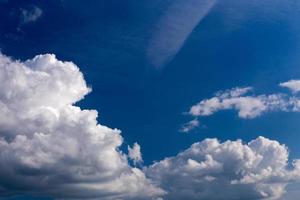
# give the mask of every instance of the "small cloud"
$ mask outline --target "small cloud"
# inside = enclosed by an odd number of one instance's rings
[[[271,111],[299,111],[299,105],[298,103],[300,100],[292,96],[288,96],[284,94],[278,93],[268,95],[264,94],[258,95],[250,95],[246,94],[251,90],[250,86],[245,88],[232,88],[234,89],[218,92],[213,98],[205,99],[194,105],[189,109],[189,114],[195,117],[205,116],[209,116],[219,111],[224,110],[236,110],[238,113],[238,117],[246,119],[250,119],[258,117],[262,115],[263,113]]]
[[[233,110],[237,112],[239,118],[246,119],[251,119],[256,118],[267,112],[274,112],[278,111],[287,112],[300,112],[300,98],[297,96],[295,94],[300,91],[300,80],[291,80],[286,82],[280,83],[279,86],[288,88],[294,93],[293,95],[282,93],[264,94],[256,95],[250,92],[254,89],[251,87],[234,87],[234,88],[216,92],[213,97],[204,99],[189,108],[188,114],[196,119],[193,120],[183,125],[179,131],[186,133],[199,126],[199,122],[197,118],[210,116],[220,111],[225,110]]]
[[[183,125],[182,126],[179,131],[184,133],[188,133],[189,132],[195,128],[199,127],[200,123],[199,123],[198,119],[193,119],[195,120],[192,120],[188,122]]]
[[[279,86],[284,87],[289,89],[294,93],[296,93],[300,91],[300,80],[290,80],[286,82],[284,82],[279,84]]]
[[[133,147],[131,148],[132,147],[128,146],[128,157],[133,161],[134,165],[141,164],[143,161],[141,152],[141,148],[139,144],[138,143],[134,143]]]
[[[42,15],[43,13],[42,9],[38,8],[40,7],[33,6],[27,9],[21,9],[21,14],[20,18],[21,22],[20,20],[21,25],[22,25],[33,22],[37,21]]]

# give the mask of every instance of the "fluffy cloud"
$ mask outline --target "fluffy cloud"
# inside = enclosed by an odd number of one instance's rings
[[[129,164],[128,157],[136,164],[143,161],[139,145],[135,143],[132,148],[128,146],[128,156],[118,149],[124,143],[119,130],[100,125],[97,121],[97,110],[84,110],[74,105],[92,90],[86,84],[82,74],[74,63],[60,61],[53,55],[49,54],[36,56],[35,58],[23,62],[14,60],[0,53],[0,185],[0,197],[21,194],[32,194],[40,196],[52,196],[59,199],[85,199],[89,198],[109,200],[122,199],[161,199],[160,197],[170,200],[183,199],[196,200],[207,199],[263,199],[278,198],[284,193],[286,184],[299,179],[300,169],[300,162],[296,160],[292,165],[288,163],[288,152],[285,146],[273,141],[260,137],[246,145],[239,141],[229,141],[222,143],[215,139],[208,139],[194,144],[188,149],[174,157],[167,158],[141,170]],[[290,104],[296,111],[300,104],[296,97],[287,98],[280,95],[245,96],[251,88],[236,88],[236,89],[218,93],[215,98],[217,103],[210,103],[209,109],[200,109],[199,113],[208,115],[225,108],[237,109],[242,116],[250,116],[258,110],[264,112],[272,108],[290,109]],[[245,102],[249,102],[251,98],[256,99],[258,103],[249,108]],[[266,109],[257,109],[264,105]],[[285,105],[288,98],[289,106]]]
[[[284,87],[289,89],[293,92],[296,93],[300,91],[300,80],[291,80],[286,82],[280,83],[281,88],[282,87]]]
[[[256,96],[252,95],[245,95],[252,89],[248,87],[246,88],[236,88],[223,92],[218,92],[215,97],[214,97],[200,101],[199,103],[191,107],[189,113],[194,116],[207,116],[211,115],[220,110],[226,110],[233,109],[238,111],[238,116],[242,118],[254,118],[261,115],[264,112],[275,110],[287,110],[291,105],[290,100],[285,97],[286,96],[282,94],[260,95]]]
[[[129,165],[126,155],[119,150],[123,140],[119,130],[100,125],[97,121],[97,110],[83,110],[73,105],[92,90],[87,86],[82,74],[76,65],[71,62],[64,62],[57,60],[55,56],[50,54],[40,55],[24,62],[13,60],[4,55],[0,54],[0,164],[0,191],[1,195],[27,194],[48,195],[60,198],[88,198],[115,199],[151,199],[165,193],[149,181],[142,171]]]
[[[208,199],[213,200],[234,200],[243,199],[247,200],[270,199],[278,199],[285,191],[285,186],[289,183],[299,179],[300,173],[300,162],[296,159],[292,164],[292,168],[288,162],[288,152],[286,147],[275,141],[260,137],[247,144],[243,144],[240,140],[221,143],[215,139],[207,139],[201,142],[193,144],[190,148],[180,153],[176,156],[168,158],[154,164],[146,169],[146,174],[164,189],[168,192],[165,199],[176,200],[184,199],[195,200],[204,200]]]
[[[267,112],[274,111],[296,112],[300,112],[300,100],[297,96],[280,93],[271,94],[267,95],[266,94],[258,95],[248,94],[253,90],[251,87],[247,87],[241,88],[237,87],[232,89],[224,91],[220,91],[216,93],[214,97],[207,99],[202,100],[198,103],[190,108],[188,113],[192,116],[197,118],[191,121],[184,124],[180,131],[183,132],[188,132],[195,128],[199,125],[198,117],[208,116],[212,115],[217,112],[223,110],[236,110],[240,118],[246,119],[250,119],[255,118]],[[279,84],[282,87],[286,87],[290,89],[295,93],[299,90],[300,92],[300,80],[292,80],[287,82]]]

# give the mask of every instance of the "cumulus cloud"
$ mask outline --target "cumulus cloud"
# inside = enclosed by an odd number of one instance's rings
[[[273,110],[285,110],[292,109],[289,107],[294,107],[294,110],[300,106],[296,106],[298,100],[296,99],[292,100],[292,99],[287,100],[283,94],[278,94],[253,96],[246,95],[254,89],[250,87],[241,88],[237,87],[230,90],[222,91],[217,92],[215,96],[209,99],[205,99],[194,105],[190,109],[188,113],[194,117],[198,117],[209,116],[221,110],[228,110],[232,109],[237,111],[240,118],[249,119],[257,117],[261,115],[262,113]],[[199,119],[196,118],[184,124],[180,130],[182,132],[189,132],[195,128],[199,126]]]
[[[147,56],[151,64],[158,69],[162,67],[176,55],[181,48],[188,37],[194,29],[208,13],[216,2],[215,0],[187,0],[183,1],[179,0],[175,0],[169,7],[166,12],[157,24],[156,29],[149,43],[147,50]]]
[[[147,175],[168,192],[165,199],[176,200],[186,199],[193,200],[236,200],[243,199],[247,200],[270,199],[277,199],[285,192],[285,188],[288,183],[299,180],[300,172],[300,160],[295,160],[292,164],[288,163],[288,151],[286,147],[275,141],[260,137],[246,144],[240,140],[221,143],[216,139],[207,139],[201,142],[195,143],[189,148],[175,156],[167,158],[150,166],[145,170]]]
[[[296,93],[300,91],[300,80],[289,80],[289,81],[281,83],[280,84],[281,87],[284,87],[289,89],[293,92]]]
[[[217,112],[223,110],[233,110],[237,111],[239,117],[245,119],[252,119],[260,116],[264,113],[273,111],[296,112],[300,112],[300,100],[298,96],[283,93],[265,94],[257,95],[253,94],[253,87],[237,87],[229,90],[221,91],[217,92],[214,96],[208,99],[201,100],[200,102],[194,105],[189,109],[188,114],[196,118],[184,124],[180,130],[182,132],[188,132],[196,128],[199,124],[199,117],[203,117],[212,115]],[[300,80],[291,80],[280,84],[281,87],[286,87],[290,89],[295,93],[300,91]]]
[[[241,141],[227,141],[222,143],[215,139],[208,139],[194,144],[186,150],[173,157],[166,158],[141,170],[129,164],[128,158],[134,161],[134,165],[142,162],[141,147],[136,143],[128,149],[128,156],[118,148],[124,143],[119,130],[110,128],[98,123],[97,118],[98,114],[96,110],[83,110],[74,104],[80,100],[91,91],[78,67],[73,62],[61,62],[52,54],[40,55],[24,62],[12,59],[0,53],[0,185],[0,197],[22,194],[28,194],[40,196],[51,196],[58,199],[85,199],[89,198],[109,200],[122,199],[166,199],[170,200],[183,199],[193,200],[220,199],[277,199],[284,193],[286,184],[300,180],[300,161],[288,162],[288,151],[286,147],[275,141],[260,137],[246,144]],[[224,92],[220,92],[216,95],[221,105],[226,99],[243,98],[252,88],[236,88]],[[251,96],[260,99],[266,107],[272,106],[285,108],[285,104],[281,102],[283,98],[278,98],[267,96]],[[294,109],[299,108],[300,104],[298,98],[289,98],[289,102],[293,102]],[[244,109],[244,107],[229,103],[231,108]],[[212,111],[204,111],[214,113],[216,109]]]
[[[97,121],[98,112],[94,110],[85,110],[73,105],[92,90],[87,86],[82,74],[74,63],[59,61],[53,54],[40,55],[24,62],[14,60],[0,53],[0,170],[0,192],[2,196],[9,195],[24,194],[47,195],[60,198],[137,199],[152,199],[165,193],[150,181],[140,169],[128,165],[127,155],[118,150],[123,141],[119,130],[100,125]]]
[[[223,110],[227,110],[232,109],[237,110],[239,117],[244,118],[254,118],[261,115],[262,113],[273,110],[288,110],[291,105],[291,101],[286,96],[282,94],[260,95],[257,96],[253,95],[246,95],[252,88],[234,88],[224,92],[218,92],[214,97],[200,101],[199,103],[191,107],[189,113],[194,116],[208,116],[213,114],[218,111]]]
[[[139,144],[138,143],[134,143],[133,147],[131,148],[132,147],[128,146],[128,155],[131,160],[133,160],[134,164],[135,165],[143,162],[141,151],[141,148]]]
[[[32,6],[27,9],[21,9],[21,17],[20,15],[21,24],[25,24],[33,22],[37,20],[41,17],[43,13],[42,9],[39,9],[41,8],[34,6]]]

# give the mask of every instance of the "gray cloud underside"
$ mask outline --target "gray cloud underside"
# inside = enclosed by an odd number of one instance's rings
[[[183,199],[196,200],[238,200],[243,199],[247,200],[270,199],[278,199],[285,191],[285,186],[290,182],[299,180],[300,161],[295,161],[292,169],[288,169],[288,152],[285,146],[280,144],[276,141],[269,140],[263,137],[260,137],[247,144],[243,144],[241,140],[235,141],[228,141],[221,143],[215,139],[207,139],[201,142],[193,144],[190,148],[173,157],[167,158],[150,166],[146,171],[148,176],[157,183],[164,189],[170,192],[166,195],[166,199],[179,200]]]
[[[260,137],[247,144],[237,141],[227,141],[222,143],[214,139],[208,139],[194,144],[184,152],[140,169],[130,165],[127,159],[132,159],[135,164],[142,162],[141,148],[137,143],[128,148],[129,156],[118,149],[124,143],[120,131],[99,124],[97,120],[98,112],[94,110],[84,110],[74,105],[91,91],[78,67],[73,62],[61,62],[52,54],[40,55],[24,62],[12,59],[0,53],[0,175],[0,197],[22,194],[51,196],[57,199],[106,199],[110,200],[121,199],[169,199],[205,200],[210,199],[277,199],[284,193],[286,184],[299,180],[299,160],[288,164],[288,152],[286,147],[275,141]],[[246,93],[249,89],[245,88],[228,92],[218,96],[224,98],[237,98]]]
[[[25,193],[48,195],[58,198],[90,198],[113,199],[149,199],[163,194],[162,190],[151,183],[140,169],[132,167],[128,164],[127,156],[118,149],[123,141],[119,130],[100,125],[97,121],[97,110],[83,110],[73,104],[83,98],[91,89],[87,87],[82,74],[77,66],[71,62],[64,62],[57,60],[55,56],[50,54],[40,55],[24,62],[13,60],[1,54],[0,59],[0,83],[1,87],[0,94],[0,170],[0,190],[2,195]]]

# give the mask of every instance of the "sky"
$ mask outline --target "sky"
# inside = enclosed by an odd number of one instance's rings
[[[255,0],[249,1],[227,0],[222,1],[212,0],[100,0],[94,1],[62,0],[0,0],[0,200],[47,199],[168,200],[184,199],[189,200],[248,200],[268,199],[293,200],[299,195],[300,183],[300,125],[300,27],[300,3],[296,0]]]

